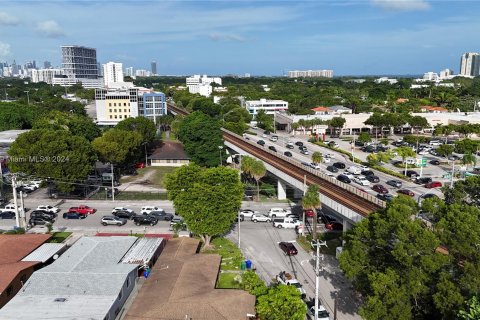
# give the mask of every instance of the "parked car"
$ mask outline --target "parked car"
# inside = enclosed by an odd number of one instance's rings
[[[152,211],[147,215],[155,217],[158,221],[159,220],[169,221],[173,219],[174,215],[170,213],[167,213],[163,210],[160,210],[156,211]]]
[[[325,224],[325,228],[329,230],[342,231],[343,231],[343,224],[337,221],[332,221],[330,222]]]
[[[328,214],[322,213],[324,212],[319,212],[317,216],[318,216],[317,221],[320,223],[326,224],[337,221],[337,219],[335,217]]]
[[[284,155],[288,157],[292,157],[292,153],[288,151],[286,151],[285,150]]]
[[[377,194],[377,196],[376,197],[381,200],[387,202],[389,202],[393,200],[394,196],[388,193],[384,194]]]
[[[438,181],[434,181],[427,183],[423,186],[425,186],[425,188],[434,188],[441,187],[442,185],[442,183]]]
[[[137,215],[132,211],[128,211],[118,210],[113,213],[113,215],[119,218],[123,218],[126,219],[131,220]]]
[[[63,214],[63,218],[66,219],[84,219],[88,216],[87,215],[81,214],[77,212],[66,212]]]
[[[39,206],[38,206],[36,210],[41,210],[50,212],[55,213],[57,213],[61,210],[57,207],[56,207],[49,205],[41,205]]]
[[[164,211],[164,210],[155,206],[145,206],[141,208],[140,212],[142,215],[150,213],[152,211]]]
[[[432,160],[428,162],[431,164],[434,165],[440,165],[440,161],[435,159]]]
[[[134,213],[134,210],[124,207],[116,207],[112,210],[112,214],[113,214],[118,211],[126,211],[132,213]]]
[[[428,193],[421,195],[420,198],[425,199],[436,198],[440,198],[436,195],[431,193]]]
[[[82,205],[81,205],[77,207],[72,207],[67,211],[72,212],[78,212],[82,214],[94,214],[97,210],[88,206]]]
[[[412,197],[414,196],[414,194],[411,190],[405,189],[401,189],[397,191],[397,193],[405,195]]]
[[[319,304],[318,307],[317,319],[320,320],[329,320],[330,318],[330,316],[328,312],[323,305]],[[311,304],[307,304],[307,318],[310,320],[314,320],[315,318],[315,305],[310,303]]]
[[[269,146],[268,149],[274,152],[277,152],[276,148],[273,146]]]
[[[334,166],[339,169],[345,169],[346,167],[346,165],[344,163],[340,162],[337,162],[333,163],[333,165]]]
[[[314,211],[310,209],[306,209],[305,211],[304,209],[305,216],[308,217],[313,217],[315,216],[315,212]]]
[[[402,186],[402,182],[398,180],[388,180],[386,183],[386,184],[396,188],[401,188]]]
[[[341,181],[341,182],[349,184],[350,182],[351,184],[351,179],[345,175],[343,174],[341,174],[337,176],[337,180]]]
[[[32,217],[43,217],[50,220],[55,220],[55,219],[57,216],[58,215],[50,212],[49,212],[41,210],[35,210],[30,213],[31,218]]]
[[[239,211],[239,215],[247,218],[251,218],[254,214],[258,214],[260,212],[249,209],[244,209]]]
[[[370,182],[363,176],[355,176],[353,180],[354,182],[363,186],[369,186],[370,184]]]
[[[170,226],[172,226],[176,224],[183,224],[184,222],[183,218],[178,216],[174,216],[174,217],[170,222]]]
[[[434,146],[440,146],[442,143],[438,140],[431,140],[429,143],[429,145]]]
[[[138,215],[133,218],[134,224],[138,226],[143,225],[148,225],[152,226],[156,225],[158,221],[155,217],[148,215]]]
[[[288,215],[289,214],[291,214],[291,210],[290,209],[276,208],[271,208],[268,213],[268,216],[272,218],[277,217],[284,217]]]
[[[380,184],[376,184],[372,186],[372,190],[373,190],[380,194],[386,194],[388,193],[388,189],[384,186]]]
[[[119,218],[115,216],[103,216],[101,220],[101,224],[105,226],[110,225],[114,225],[121,226],[126,224],[127,222],[127,220],[122,218]]]
[[[53,224],[54,221],[51,220],[43,217],[31,217],[29,220],[28,224],[33,227],[33,226],[40,225],[49,225]]]
[[[141,162],[136,162],[138,163],[135,163],[134,167],[137,169],[141,169],[146,167],[145,163]]]
[[[364,177],[370,182],[373,183],[378,183],[380,180],[378,176],[374,175],[368,175]]]
[[[271,222],[271,218],[267,215],[265,214],[261,214],[255,213],[251,218],[252,221],[256,223],[259,222]]]
[[[4,212],[0,212],[0,219],[14,219],[15,217],[15,212],[11,211],[2,211]]]
[[[262,146],[266,145],[265,144],[265,141],[261,140],[258,140],[257,143],[258,144]]]
[[[339,171],[338,168],[334,167],[336,166],[331,165],[329,167],[328,165],[326,169],[331,172],[335,173]]]
[[[298,251],[292,243],[288,242],[280,242],[279,245],[280,249],[288,256],[297,255],[298,253]]]

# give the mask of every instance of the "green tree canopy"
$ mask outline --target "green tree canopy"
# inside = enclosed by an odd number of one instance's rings
[[[460,311],[458,315],[458,318],[462,320],[476,320],[480,319],[480,302],[477,296],[473,296],[468,302],[465,309]]]
[[[360,142],[365,143],[371,142],[372,140],[372,139],[371,135],[367,132],[361,132],[359,135],[357,140]]]
[[[263,109],[260,109],[257,114],[256,113],[255,119],[257,122],[258,127],[269,131],[273,131],[274,125],[273,120],[273,116],[267,115]]]
[[[310,184],[302,200],[302,208],[305,210],[311,210],[314,212],[312,232],[312,239],[317,239],[317,209],[321,209],[321,204],[319,192],[320,190],[319,186],[315,184]]]
[[[86,116],[75,114],[58,111],[55,110],[50,112],[46,115],[35,122],[34,127],[36,129],[62,130],[66,130],[70,132],[74,135],[82,136],[88,140],[91,141],[100,135],[100,130],[92,120]]]
[[[173,201],[176,212],[183,217],[190,230],[201,237],[206,247],[210,246],[210,241],[212,237],[222,234],[230,230],[240,208],[243,195],[243,187],[236,170],[224,167],[202,168],[195,164],[191,164],[177,169],[166,177],[166,186],[168,193],[169,200]]]
[[[138,158],[139,148],[142,142],[142,138],[141,134],[135,131],[128,131],[114,128],[104,132],[102,136],[95,139],[92,143],[94,149],[97,153],[99,158],[101,161],[111,163],[117,165],[124,165],[133,162]]]
[[[148,119],[145,117],[132,117],[121,121],[114,127],[119,130],[130,131],[135,131],[141,135],[141,142],[148,143],[152,142],[155,138],[156,134],[156,130],[155,125],[152,120]]]
[[[10,157],[9,168],[14,172],[20,172],[41,178],[45,178],[49,177],[55,180],[60,190],[64,191],[68,191],[72,190],[74,185],[67,182],[76,182],[85,178],[92,169],[96,158],[94,151],[89,143],[84,137],[72,135],[70,132],[41,129],[34,130],[21,134],[12,145],[8,152]]]
[[[31,129],[36,119],[40,117],[43,113],[42,109],[35,106],[28,106],[20,103],[8,102],[0,102],[0,131],[16,129]]]
[[[306,304],[301,299],[300,293],[295,286],[280,285],[274,286],[268,289],[268,293],[259,297],[258,296],[256,310],[261,319],[268,320],[304,320],[306,312]]]

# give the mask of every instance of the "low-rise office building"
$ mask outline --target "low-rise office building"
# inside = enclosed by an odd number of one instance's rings
[[[199,94],[206,97],[210,96],[212,92],[212,82],[220,86],[222,85],[222,79],[218,77],[207,77],[207,75],[199,76],[201,75],[195,75],[186,78],[186,85],[190,93],[195,94]]]
[[[245,106],[248,112],[255,117],[260,110],[264,110],[266,114],[273,114],[277,111],[288,111],[288,102],[281,100],[273,100],[261,99],[259,100],[250,100],[245,102]]]

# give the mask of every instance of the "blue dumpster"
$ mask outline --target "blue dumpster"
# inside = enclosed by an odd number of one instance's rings
[[[245,261],[246,265],[246,269],[249,270],[251,269],[252,265],[252,264],[251,260],[247,260]]]

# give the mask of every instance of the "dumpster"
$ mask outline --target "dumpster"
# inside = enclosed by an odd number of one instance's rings
[[[250,270],[252,266],[252,264],[251,260],[247,260],[245,261],[246,267],[247,268],[245,269]]]
[[[246,263],[247,262],[243,261],[241,263],[241,270],[244,271],[245,271],[246,267]]]

